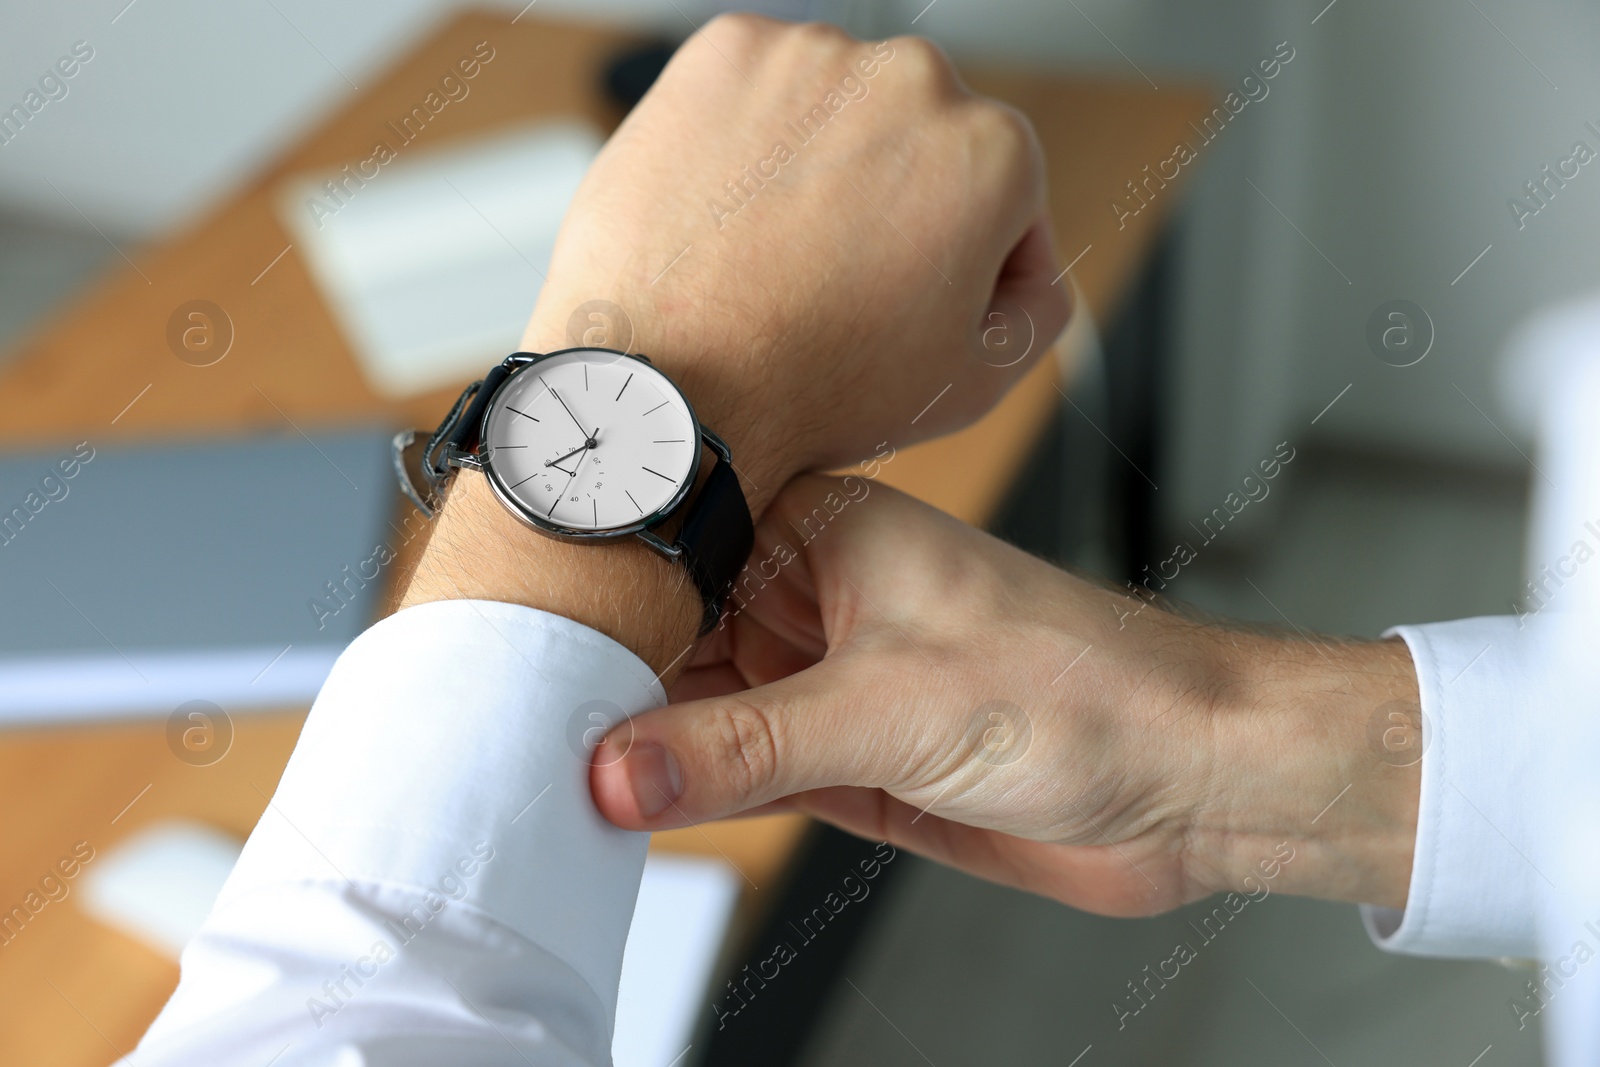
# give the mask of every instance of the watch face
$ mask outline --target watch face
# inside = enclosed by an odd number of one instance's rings
[[[697,470],[700,444],[698,425],[686,400],[672,382],[648,364],[606,349],[575,349],[554,354],[513,375],[494,397],[485,421],[482,451],[500,494],[542,526],[582,534],[632,531],[656,520],[682,500]]]

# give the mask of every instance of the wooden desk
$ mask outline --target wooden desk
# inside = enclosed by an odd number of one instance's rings
[[[478,76],[469,99],[446,109],[421,135],[431,145],[531,118],[583,116],[608,129],[621,117],[595,93],[598,69],[630,39],[611,29],[464,13],[199,225],[154,247],[127,250],[139,269],[121,265],[21,349],[0,375],[0,447],[263,431],[338,425],[360,417],[432,426],[459,386],[395,404],[370,392],[297,253],[275,216],[272,200],[277,183],[287,174],[339,165],[366,154],[384,123],[409,110],[476,41],[491,40],[498,58]],[[0,735],[0,909],[9,910],[77,840],[102,852],[147,823],[182,816],[245,836],[258,819],[298,735],[304,709],[238,716],[233,750],[213,767],[194,768],[171,756],[160,721],[19,731]],[[1108,203],[1146,163],[1167,156],[1189,120],[1209,105],[1206,93],[969,70],[972,85],[1019,105],[1039,127],[1051,165],[1051,200],[1064,260],[1083,255],[1073,273],[1092,313],[1104,320],[1157,233],[1169,198],[1119,231]],[[177,969],[153,952],[88,920],[70,898],[47,906],[0,955],[0,1063],[97,1066],[132,1048],[174,986]],[[884,479],[975,523],[986,521],[1007,486],[993,472],[1017,470],[1056,406],[1055,363],[1046,359],[983,422],[960,435],[899,453]],[[659,835],[653,847],[725,856],[767,893],[804,825],[797,818],[733,822]],[[222,362],[200,369],[175,359],[165,341],[166,320],[179,303],[212,300],[229,312],[237,337]]]

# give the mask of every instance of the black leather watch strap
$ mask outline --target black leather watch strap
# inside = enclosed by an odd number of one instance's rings
[[[417,484],[407,454],[418,437],[414,431],[402,431],[394,440],[394,463],[403,493],[426,515],[433,517],[441,487],[449,477],[452,457],[473,455],[478,448],[484,414],[496,391],[515,370],[520,357],[532,355],[518,352],[494,366],[483,380],[471,383],[460,395],[449,413],[428,439],[417,461],[417,471],[425,484],[425,489]]]
[[[495,393],[513,371],[506,360],[494,366],[482,381],[468,406],[455,427],[447,443],[460,453],[473,453],[477,448],[485,411]]]
[[[719,456],[686,513],[675,546],[683,552],[683,560],[702,595],[705,607],[700,634],[708,633],[717,625],[727,596],[736,578],[745,565],[754,545],[753,523],[749,507],[733,467]]]

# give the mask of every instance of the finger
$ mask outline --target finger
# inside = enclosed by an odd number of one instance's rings
[[[999,275],[997,288],[1020,280],[1039,279],[1054,280],[1059,272],[1057,253],[1048,215],[1040,214],[1034,218],[1007,256]]]
[[[792,644],[820,658],[827,646],[812,576],[804,550],[804,539],[796,536],[795,528],[788,519],[788,509],[769,508],[756,532],[756,546],[749,563],[736,581],[729,605],[730,623],[754,620]]]
[[[730,657],[746,676],[748,686],[764,685],[810,666],[822,658],[828,649],[828,641],[819,607],[808,602],[798,616],[792,609],[792,603],[780,586],[770,588],[771,598],[750,604],[748,610],[730,620],[730,628],[733,632]]]
[[[669,700],[674,703],[724,696],[757,686],[765,685],[807,669],[821,658],[821,651],[796,648],[793,644],[777,635],[753,618],[741,616],[731,619],[717,634],[720,638],[720,656],[701,659],[682,673],[668,689]]]
[[[757,617],[746,620],[736,620],[740,625],[733,626],[731,641],[732,650],[730,658],[748,688],[764,686],[804,671],[819,662],[826,650],[825,642],[808,642],[802,647],[768,627]]]
[[[740,820],[775,815],[800,813],[800,810],[792,798],[785,797],[763,804],[738,813],[730,818]]]
[[[1002,265],[991,302],[984,342],[986,360],[1005,366],[1013,357],[1019,369],[1027,367],[1051,348],[1065,328],[1072,314],[1071,293],[1059,264],[1047,216],[1040,215],[1027,230]],[[1004,327],[1003,333],[991,329],[996,322]],[[990,343],[997,337],[1003,339],[1004,345]]]
[[[692,667],[681,673],[667,689],[668,700],[673,704],[725,696],[742,691],[748,687],[734,665],[727,660],[714,664]]]
[[[895,729],[890,719],[906,704],[901,693],[891,707],[870,707],[864,694],[868,680],[830,658],[792,677],[738,694],[659,708],[636,717],[604,740],[595,756],[590,785],[598,809],[615,824],[629,829],[662,829],[726,817],[803,790],[837,784],[880,785],[901,776],[911,756],[900,750],[917,732]]]
[[[911,498],[880,487],[871,503],[859,503],[834,524],[868,524],[852,533],[842,529],[804,543],[805,560],[812,568],[828,622],[828,647],[798,653],[824,658],[798,673],[745,692],[679,704],[642,714],[602,742],[609,751],[597,755],[590,785],[598,808],[618,826],[656,830],[726,816],[798,791],[832,785],[902,785],[921,772],[941,740],[924,666],[905,663],[906,654],[849,653],[848,635],[861,617],[850,605],[862,584],[872,587],[878,552],[905,552],[871,535],[880,523],[904,533],[915,512],[932,528],[944,523],[963,531],[959,523]],[[814,495],[841,480],[812,477],[797,480],[771,508],[778,515],[805,514]]]
[[[978,181],[988,195],[981,200],[991,221],[983,246],[985,262],[992,268],[1004,262],[1047,209],[1046,167],[1042,146],[1031,121],[1018,109],[991,99],[978,98],[968,108],[986,161]]]
[[[699,667],[725,662],[729,659],[729,637],[726,626],[720,625],[700,640],[697,644],[686,665],[686,671]]]

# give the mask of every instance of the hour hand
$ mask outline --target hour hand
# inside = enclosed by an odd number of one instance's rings
[[[544,465],[563,469],[557,466],[566,459],[585,451],[591,446],[591,440],[586,440],[583,445],[553,460],[547,460]]]
[[[555,466],[570,457],[598,446],[599,426],[594,431],[587,434],[584,444],[564,455],[553,460],[546,461],[546,466]]]

